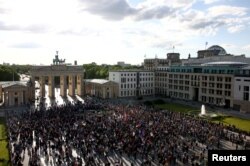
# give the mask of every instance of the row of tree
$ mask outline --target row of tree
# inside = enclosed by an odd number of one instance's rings
[[[12,80],[18,81],[20,79],[18,73],[15,68],[11,67],[13,66],[0,65],[0,81],[14,81]]]
[[[124,67],[117,65],[98,65],[95,63],[92,63],[88,64],[83,64],[83,68],[85,71],[85,78],[88,79],[98,78],[99,79],[108,79],[109,71],[133,69],[140,69],[143,67],[141,66],[137,66],[133,65]],[[29,74],[29,70],[30,71],[32,66],[30,65],[0,65],[0,81],[9,81],[16,80],[14,81],[20,80],[18,73],[19,74]]]
[[[134,65],[128,66],[123,67],[118,65],[98,65],[94,63],[90,63],[92,64],[84,64],[83,67],[85,71],[85,78],[88,79],[98,78],[101,79],[108,79],[109,71],[121,70],[138,69],[142,69],[142,66],[138,66]]]

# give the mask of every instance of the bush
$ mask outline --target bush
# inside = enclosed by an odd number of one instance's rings
[[[153,102],[149,101],[145,101],[144,104],[148,106],[152,106],[153,104]]]
[[[142,100],[143,98],[144,97],[140,96],[136,98],[139,100]]]
[[[158,104],[156,105],[161,104],[165,104],[165,101],[161,99],[158,99],[154,101],[154,104]]]

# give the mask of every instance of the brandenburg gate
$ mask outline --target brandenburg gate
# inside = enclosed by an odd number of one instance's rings
[[[54,98],[55,96],[55,77],[58,76],[60,77],[60,94],[63,98],[67,96],[67,81],[68,83],[68,89],[69,87],[68,94],[70,96],[75,96],[75,90],[77,91],[77,95],[81,96],[85,95],[82,93],[84,93],[83,89],[84,87],[83,82],[84,70],[82,66],[73,65],[69,65],[65,63],[65,59],[61,61],[58,57],[58,51],[57,54],[53,60],[53,64],[49,66],[33,66],[30,75],[31,73],[31,80],[34,86],[35,84],[35,78],[39,77],[40,89],[40,96],[43,97],[45,96],[45,83],[47,79],[48,81],[48,92],[49,97]]]

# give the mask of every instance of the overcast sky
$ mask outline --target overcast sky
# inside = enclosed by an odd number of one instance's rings
[[[65,59],[67,63],[72,63],[77,60],[79,64],[95,62],[99,64],[116,64],[118,60],[133,64],[142,64],[145,55],[148,58],[165,58],[167,52],[179,52],[182,58],[187,58],[189,53],[193,57],[197,57],[197,51],[205,48],[205,43],[208,42],[207,47],[214,45],[219,45],[225,48],[228,53],[235,54],[244,54],[250,58],[250,0],[131,0],[0,0],[0,63],[31,64],[51,64],[57,49],[59,52],[59,57]]]

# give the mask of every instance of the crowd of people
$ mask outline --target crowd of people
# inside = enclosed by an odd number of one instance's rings
[[[7,112],[7,118],[8,134],[11,147],[11,163],[18,166],[27,163],[31,166],[42,165],[72,165],[76,166],[85,165],[116,165],[118,166],[128,164],[135,165],[205,165],[207,158],[207,151],[210,149],[241,149],[246,149],[246,143],[249,138],[249,134],[232,127],[225,126],[221,124],[212,123],[206,120],[188,115],[164,110],[160,110],[140,104],[128,105],[120,103],[114,103],[107,100],[101,100],[87,98],[84,102],[68,103],[61,105],[56,105],[36,111],[14,112]],[[224,145],[229,142],[231,147]]]

